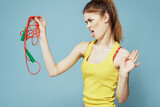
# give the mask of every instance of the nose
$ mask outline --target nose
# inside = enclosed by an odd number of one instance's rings
[[[89,28],[91,27],[90,23],[88,23],[86,27]]]

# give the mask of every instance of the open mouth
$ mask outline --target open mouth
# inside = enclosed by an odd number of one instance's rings
[[[91,30],[91,33],[95,32],[93,31],[95,30]]]
[[[94,37],[94,30],[91,30],[91,36]]]

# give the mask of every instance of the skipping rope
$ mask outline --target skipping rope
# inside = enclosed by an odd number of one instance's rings
[[[26,41],[31,38],[32,44],[34,47],[38,42],[40,34],[40,31],[38,22],[36,22],[34,18],[37,16],[30,16],[28,19],[27,23],[25,27],[25,29],[20,32],[21,40],[22,41],[24,41],[24,45],[25,55],[25,59],[27,67],[28,70],[31,75],[35,75],[35,74],[39,73],[39,72],[41,68],[40,64],[36,61],[28,50],[27,47]],[[39,70],[35,73],[30,72],[28,65],[28,64],[27,60],[32,62],[32,63],[36,62],[39,66]],[[33,43],[33,38],[37,38],[37,41],[34,45]],[[32,20],[34,23],[34,25],[32,25],[31,24]],[[35,28],[33,30],[31,27],[32,26]]]

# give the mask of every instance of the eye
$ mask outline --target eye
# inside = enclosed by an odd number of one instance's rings
[[[91,21],[94,19],[88,19],[88,21],[87,23],[87,21],[85,21],[88,25],[88,23],[89,22],[93,22]]]
[[[92,19],[89,19],[90,22],[92,22]]]

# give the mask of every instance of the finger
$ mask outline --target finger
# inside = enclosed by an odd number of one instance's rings
[[[42,20],[39,16],[35,16],[35,17],[42,25]]]
[[[38,21],[40,20],[35,17],[35,20],[39,23],[37,24],[42,25],[40,21]]]
[[[38,18],[42,21],[44,21],[44,18],[42,16],[38,15],[37,18]]]
[[[43,20],[41,21],[45,21],[46,20],[42,17],[44,16],[38,16]]]
[[[138,48],[133,55],[132,58],[132,60],[134,60],[138,52]]]
[[[42,20],[40,15],[36,16],[36,18],[37,18],[41,21]]]
[[[36,26],[36,21],[34,20],[33,21],[33,22]]]
[[[137,60],[139,56],[139,53],[134,60],[133,59],[134,63],[137,61]]]
[[[134,49],[133,51],[129,57],[129,59],[131,59],[135,51]]]
[[[135,50],[131,58],[133,61],[135,57],[138,51],[139,50]]]
[[[37,16],[40,17],[43,22],[46,22],[44,18],[41,16]]]
[[[134,66],[136,67],[140,65],[140,61],[139,63]]]

